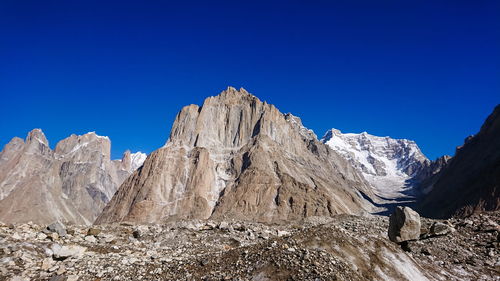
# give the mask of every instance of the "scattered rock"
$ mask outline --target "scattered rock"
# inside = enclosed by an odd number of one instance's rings
[[[420,252],[425,255],[431,255],[431,250],[430,252],[429,248],[425,247],[423,248],[422,248]]]
[[[49,281],[65,281],[68,279],[65,276],[61,275],[55,275],[51,277]]]
[[[141,236],[141,231],[137,229],[135,230],[134,230],[132,234],[134,238],[139,239]]]
[[[54,244],[52,247],[53,254],[54,258],[59,260],[63,260],[67,258],[77,258],[81,257],[86,250],[86,248],[81,246],[75,245],[68,245],[61,246],[58,244]]]
[[[94,237],[96,236],[88,235],[90,236],[86,236],[84,240],[90,243],[94,243],[98,240]]]
[[[29,279],[21,276],[14,276],[10,278],[9,281],[29,281]]]
[[[59,269],[59,266],[57,265],[53,266],[47,270],[50,272],[53,272]]]
[[[53,265],[54,263],[53,259],[49,257],[50,258],[45,258],[42,262],[41,269],[45,271],[49,270]]]
[[[277,230],[277,236],[280,237],[288,235],[290,235],[290,232],[282,230]]]
[[[433,236],[440,236],[445,235],[453,231],[453,229],[450,225],[440,222],[435,222],[431,225],[430,230],[430,235]]]
[[[52,241],[55,241],[59,239],[59,234],[54,232],[55,233],[49,233],[48,236]]]
[[[101,229],[95,228],[89,228],[87,232],[87,235],[97,236],[98,235],[101,233]]]
[[[61,222],[54,222],[46,227],[46,230],[50,232],[56,233],[60,236],[63,237],[67,235],[66,228]]]
[[[145,234],[149,232],[149,228],[147,226],[141,225],[135,227],[132,234],[134,238],[138,239],[144,236]]]
[[[66,268],[63,264],[61,265],[60,265],[56,273],[56,274],[61,275],[65,273],[66,272]]]
[[[229,228],[229,224],[227,222],[223,221],[221,222],[220,222],[218,227],[219,227],[220,230],[228,230]]]
[[[17,225],[12,229],[0,226],[0,280],[9,280],[15,276],[25,277],[29,280],[83,280],[284,280],[415,280],[425,275],[428,280],[463,280],[500,281],[497,270],[500,266],[498,232],[482,231],[492,222],[500,221],[500,212],[494,214],[470,217],[472,224],[456,219],[449,219],[450,223],[421,218],[421,228],[429,232],[433,224],[437,222],[457,228],[445,236],[429,236],[429,239],[404,241],[397,247],[385,237],[389,224],[389,218],[377,216],[361,217],[342,215],[327,219],[314,218],[300,225],[269,225],[257,223],[226,221],[220,231],[220,222],[200,221],[171,222],[160,225],[101,225],[99,238],[94,243],[95,235],[87,235],[89,228],[69,225],[66,231],[75,233],[61,238],[55,243],[37,238],[41,227],[27,224]],[[140,239],[132,238],[133,230],[141,230]],[[369,270],[375,266],[382,271]],[[15,233],[21,240],[13,239]],[[412,273],[412,278],[407,276],[408,271]]]
[[[21,240],[22,238],[17,232],[13,234],[12,235],[11,237],[16,240]]]

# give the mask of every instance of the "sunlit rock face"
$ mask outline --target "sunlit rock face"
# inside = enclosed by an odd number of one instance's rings
[[[313,132],[305,128],[298,117],[280,112],[276,107],[260,100],[243,89],[237,90],[231,87],[216,96],[207,98],[202,106],[190,105],[183,108],[178,114],[172,128],[170,137],[165,146],[152,153],[135,173],[125,181],[98,219],[97,223],[121,221],[156,222],[168,219],[189,218],[233,218],[262,221],[276,221],[300,219],[309,216],[324,215],[328,216],[341,213],[359,213],[372,207],[360,194],[373,195],[365,180],[346,160],[317,139]]]
[[[130,157],[112,161],[110,157],[111,141],[106,137],[99,136],[92,132],[81,136],[73,135],[59,142],[54,150],[50,149],[47,139],[40,129],[34,129],[28,135],[25,141],[19,138],[13,138],[0,153],[0,221],[7,222],[23,222],[32,221],[38,223],[49,223],[58,220],[69,223],[86,224],[91,224],[113,195],[118,187],[133,171],[133,165]]]

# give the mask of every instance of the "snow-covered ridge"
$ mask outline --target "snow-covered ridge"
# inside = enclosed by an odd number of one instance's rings
[[[65,157],[83,149],[90,145],[92,143],[96,142],[102,143],[102,141],[110,143],[110,137],[97,135],[95,132],[89,132],[83,135],[73,135],[68,138],[61,141],[61,143],[66,142],[70,147],[72,144],[71,150],[68,151],[64,149],[60,150],[55,150],[59,152],[61,157]]]
[[[107,136],[101,136],[96,134],[95,131],[92,131],[85,134],[86,135],[92,135],[96,136],[96,137],[101,139],[105,139],[109,140],[109,137]]]
[[[138,152],[130,154],[131,158],[131,166],[132,170],[136,170],[138,168],[142,166],[147,157],[147,154],[143,153],[140,151],[138,151]]]
[[[357,169],[362,173],[365,178],[372,186],[376,194],[381,197],[387,199],[394,199],[407,197],[408,193],[412,193],[411,179],[422,167],[425,163],[429,161],[420,150],[417,144],[413,141],[405,139],[395,139],[388,137],[381,137],[372,135],[365,132],[358,134],[350,133],[344,134],[340,131],[336,129],[330,129],[321,140],[321,141],[329,146],[343,156]]]

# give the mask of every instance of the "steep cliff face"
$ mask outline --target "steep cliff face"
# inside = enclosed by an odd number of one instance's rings
[[[453,215],[465,215],[486,210],[500,210],[500,106],[497,106],[485,122],[477,135],[467,138],[463,146],[457,149],[455,156],[447,163],[441,171],[429,179],[425,188],[429,192],[420,203],[418,209],[425,216],[440,218],[447,218]]]
[[[417,191],[420,198],[422,198],[432,190],[434,184],[437,180],[441,171],[447,166],[452,157],[447,155],[445,155],[440,157],[433,161],[429,161],[425,163],[422,168],[417,172],[413,178],[414,183]]]
[[[290,220],[316,215],[331,215],[341,213],[357,213],[371,208],[370,204],[362,198],[361,192],[373,196],[366,182],[348,162],[319,141],[313,133],[302,126],[300,119],[290,114],[283,114],[274,106],[261,101],[243,89],[238,91],[231,87],[217,96],[207,98],[201,107],[194,105],[184,107],[177,116],[166,145],[149,155],[143,166],[124,182],[96,222],[101,223],[121,221],[152,222],[180,218],[235,218],[247,220],[270,221]]]
[[[19,138],[13,138],[0,153],[0,221],[7,222],[23,222],[32,221],[38,223],[49,223],[55,220],[59,220],[70,223],[89,224],[93,221],[111,198],[119,185],[133,171],[131,167],[131,159],[114,161],[110,161],[110,140],[106,137],[99,136],[94,133],[89,133],[81,136],[73,135],[59,142],[53,152],[50,148],[42,130],[36,129],[29,133],[25,141]]]

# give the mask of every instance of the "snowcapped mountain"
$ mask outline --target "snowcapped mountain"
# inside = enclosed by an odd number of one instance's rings
[[[330,129],[324,136],[321,141],[326,144],[346,158],[357,170],[361,172],[367,181],[371,184],[374,189],[374,193],[379,196],[382,200],[388,200],[405,198],[410,201],[415,194],[414,188],[415,183],[412,179],[423,169],[428,166],[430,162],[420,150],[418,146],[414,141],[403,139],[395,139],[388,137],[382,137],[371,135],[365,132],[358,134],[348,133],[344,134],[340,131],[336,129]]]
[[[135,153],[131,153],[131,169],[134,170],[142,166],[147,157],[147,154],[143,153],[140,151],[139,151]]]

